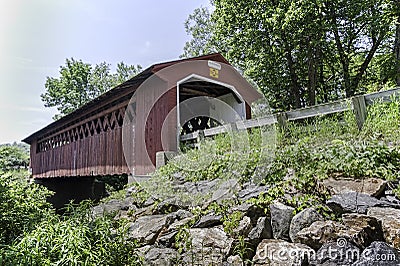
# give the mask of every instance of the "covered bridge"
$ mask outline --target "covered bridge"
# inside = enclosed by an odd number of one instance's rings
[[[218,53],[199,57],[156,64],[146,69],[136,76],[112,89],[73,112],[52,123],[22,140],[31,145],[30,152],[30,163],[33,177],[37,179],[44,179],[60,177],[77,178],[127,174],[144,175],[153,171],[156,159],[156,151],[177,151],[179,143],[179,135],[184,127],[187,131],[191,128],[181,124],[185,112],[179,109],[179,103],[187,99],[199,96],[215,97],[221,99],[237,111],[243,119],[251,117],[249,104],[262,96]],[[135,135],[134,139],[123,141],[123,130],[130,130],[131,124],[123,122],[128,115],[130,122],[134,121]],[[204,123],[197,120],[197,127],[205,127],[210,126],[210,122]],[[128,150],[128,156],[124,156],[124,149]],[[137,90],[146,83],[145,89]],[[127,149],[122,146],[133,145]],[[153,90],[151,84],[158,88]],[[149,82],[152,76],[156,78]],[[161,85],[165,89],[158,89]]]

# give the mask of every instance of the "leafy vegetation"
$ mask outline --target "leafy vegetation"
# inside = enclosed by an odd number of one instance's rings
[[[14,143],[14,144],[1,145],[0,148],[0,170],[4,171],[17,170],[15,169],[26,168],[29,164],[29,148],[22,144],[18,144]]]
[[[110,74],[110,64],[103,62],[94,66],[72,58],[66,59],[65,66],[60,66],[60,78],[48,77],[45,84],[46,92],[41,95],[42,100],[44,103],[45,107],[56,107],[60,113],[55,115],[54,119],[57,119],[74,111],[88,102],[137,74],[141,70],[141,66],[127,65],[121,62],[117,65],[116,73]]]
[[[92,214],[88,202],[85,202],[76,207],[70,206],[66,215],[62,217],[53,215],[39,223],[34,231],[27,233],[12,245],[7,247],[2,256],[4,264],[13,265],[138,265],[141,259],[134,253],[135,243],[125,239],[127,229],[123,220],[114,221],[106,217],[95,218]]]
[[[20,236],[33,230],[37,224],[54,214],[53,210],[50,208],[50,204],[46,202],[46,197],[52,193],[37,184],[29,184],[26,179],[27,173],[25,170],[20,172],[14,171],[15,172],[0,173],[0,245],[6,245],[10,244]]]
[[[330,0],[310,1],[259,1],[211,0],[209,8],[202,7],[193,11],[186,21],[186,30],[191,39],[185,44],[183,56],[187,57],[212,52],[220,52],[232,63],[239,67],[258,84],[273,108],[286,110],[316,104],[371,91],[399,85],[400,45],[400,26],[398,22],[400,11],[400,4],[389,0],[346,0],[334,1]]]
[[[42,186],[30,182],[27,178],[27,171],[15,170],[0,174],[0,265],[141,265],[141,260],[134,252],[137,243],[126,240],[127,221],[121,220],[114,220],[111,216],[93,217],[90,202],[84,202],[77,206],[70,205],[64,215],[56,214],[54,210],[45,199],[53,193]]]
[[[212,140],[208,140],[200,144],[200,149],[193,149],[172,159],[169,164],[161,168],[155,173],[155,177],[173,181],[173,176],[180,175],[189,181],[236,178],[239,182],[244,183],[250,180],[260,182],[271,187],[268,193],[262,195],[252,202],[266,208],[276,199],[282,198],[285,193],[293,195],[291,199],[286,199],[286,203],[296,208],[296,212],[310,205],[316,206],[327,216],[332,215],[322,207],[322,203],[330,196],[321,181],[329,177],[337,177],[361,179],[373,177],[390,181],[400,179],[400,159],[399,136],[400,129],[399,100],[395,100],[389,103],[378,102],[369,107],[367,120],[363,129],[359,132],[353,113],[349,111],[343,114],[324,117],[318,117],[298,123],[289,123],[285,129],[278,129],[276,148],[273,154],[264,141],[261,131],[253,131],[244,136],[221,135]],[[235,149],[235,145],[248,145],[246,149]]]

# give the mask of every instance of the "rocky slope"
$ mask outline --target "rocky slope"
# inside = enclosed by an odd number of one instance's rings
[[[269,202],[264,199],[272,187],[252,184],[241,184],[234,180],[221,180],[190,182],[177,178],[172,187],[176,194],[161,198],[153,195],[151,191],[144,192],[140,185],[135,185],[127,189],[125,195],[119,199],[112,199],[93,208],[94,215],[106,214],[115,216],[115,219],[129,219],[127,238],[138,243],[137,253],[141,255],[145,265],[358,265],[400,265],[400,201],[391,190],[397,183],[372,178],[363,180],[329,178],[320,184],[331,194],[322,206],[308,205],[295,209],[287,204],[295,193],[287,193]],[[188,202],[177,196],[183,187],[188,194],[197,195],[208,195],[204,200],[196,203]],[[262,198],[264,205],[260,204]]]

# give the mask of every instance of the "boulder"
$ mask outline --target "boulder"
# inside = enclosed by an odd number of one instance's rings
[[[98,205],[92,208],[92,212],[93,216],[97,217],[105,215],[110,215],[115,216],[122,210],[128,210],[129,206],[131,202],[127,200],[122,200],[112,199],[104,203]]]
[[[176,212],[181,209],[184,210],[189,208],[189,205],[186,203],[180,201],[176,198],[170,198],[166,199],[157,204],[156,208],[153,210],[153,214],[165,214],[169,213]]]
[[[383,234],[381,225],[376,218],[362,214],[348,213],[350,214],[343,214],[342,218],[343,224],[348,228],[345,230],[340,230],[339,235],[342,237],[349,239],[363,249],[368,246],[374,241],[379,241],[383,240]]]
[[[347,229],[345,226],[337,222],[333,221],[317,221],[313,223],[308,227],[303,229],[296,234],[293,240],[294,242],[298,242],[306,245],[316,250],[321,249],[322,245],[328,242],[335,240],[340,237],[340,230],[346,231]]]
[[[175,220],[180,220],[192,217],[194,216],[190,211],[184,210],[177,210],[179,211],[170,214],[174,219]]]
[[[333,265],[349,266],[353,265],[354,262],[359,259],[360,249],[352,243],[347,241],[343,238],[340,238],[336,241],[326,243],[317,251],[315,255],[310,262],[310,265],[314,266],[335,266]]]
[[[395,204],[388,202],[379,200],[375,198],[365,194],[356,192],[347,192],[345,193],[335,195],[329,200],[325,203],[334,211],[340,214],[349,212],[366,214],[368,208],[373,207],[390,207]]]
[[[337,179],[333,178],[330,178],[323,180],[323,185],[330,191],[332,195],[344,193],[349,192],[357,192],[369,195],[370,196],[376,197],[382,194],[382,193],[386,187],[387,181],[381,179],[375,178],[358,179],[344,178]]]
[[[222,220],[221,222],[222,217],[221,215],[217,215],[209,214],[201,217],[199,221],[196,222],[193,226],[193,227],[198,228],[203,228],[210,227],[222,224]]]
[[[176,250],[169,248],[162,248],[151,246],[145,246],[141,248],[139,248],[137,253],[144,259],[145,265],[153,266],[157,266],[161,265],[166,266],[172,266],[177,265],[180,259],[180,255],[179,254]]]
[[[195,262],[199,262],[202,265],[218,265],[225,261],[228,256],[231,252],[233,248],[233,239],[228,236],[223,230],[222,226],[217,226],[210,228],[193,228],[189,229],[189,233],[190,239],[187,241],[191,241],[190,249],[185,249],[185,253],[183,254],[183,258],[182,265],[191,265]]]
[[[217,189],[220,180],[216,179],[212,180],[206,180],[194,182],[188,182],[184,183],[182,187],[183,191],[184,191],[193,195],[197,194],[201,194],[204,195],[208,193],[212,193],[213,191]]]
[[[295,215],[290,223],[289,236],[292,241],[294,240],[296,234],[303,229],[310,226],[313,222],[318,221],[322,221],[325,219],[313,208],[306,208],[300,212]]]
[[[141,216],[153,215],[153,210],[152,206],[142,207],[143,208],[138,208],[134,206],[131,206],[128,212],[131,219],[135,219]]]
[[[253,258],[253,264],[251,265],[258,266],[264,265],[285,266],[289,265],[294,266],[308,265],[309,258],[311,258],[315,253],[315,251],[305,245],[297,243],[290,243],[282,240],[270,239],[264,239],[257,247],[255,256]]]
[[[399,251],[390,246],[384,242],[375,241],[361,253],[360,259],[353,264],[353,266],[371,266],[375,265],[384,266],[391,266],[400,265],[400,255]]]
[[[381,222],[384,236],[386,242],[394,246],[395,248],[400,249],[400,210],[392,208],[384,208],[374,207],[368,209],[367,214],[377,219]]]
[[[242,204],[234,206],[233,207],[229,209],[228,213],[232,213],[238,211],[242,213],[243,213],[243,215],[250,217],[251,221],[251,222],[254,226],[259,218],[260,217],[266,216],[265,215],[264,209],[258,206],[251,203],[242,203]]]
[[[256,226],[252,229],[248,235],[249,242],[254,245],[257,246],[262,239],[268,239],[272,238],[272,231],[271,224],[270,220],[266,217],[260,217],[257,221],[257,222]]]
[[[247,216],[243,216],[239,223],[238,227],[234,228],[233,231],[233,235],[238,236],[247,236],[249,233],[251,229],[251,219]]]
[[[150,215],[144,216],[138,218],[135,222],[131,223],[128,229],[127,236],[127,240],[135,240],[144,245],[149,244],[154,244],[159,233],[172,222],[171,216],[166,215]]]
[[[229,266],[243,266],[244,264],[243,260],[241,259],[239,255],[232,255],[234,256],[229,256],[226,261],[227,262],[222,265],[226,266],[224,265]]]
[[[240,200],[243,202],[253,198],[258,198],[260,194],[268,192],[269,188],[268,186],[261,186],[254,184],[247,184],[247,186],[243,189],[239,191],[238,196],[239,200]]]
[[[164,227],[160,232],[157,238],[156,243],[163,246],[168,247],[173,247],[175,242],[175,237],[178,232],[180,228],[191,222],[192,218],[193,217],[188,217],[181,220],[176,221],[172,223],[167,227],[169,228]]]
[[[236,197],[236,195],[240,189],[240,185],[237,179],[230,179],[221,183],[216,189],[213,193],[210,202],[215,202],[220,203],[225,200],[229,200],[237,198]]]
[[[270,206],[271,221],[271,225],[273,234],[273,238],[277,239],[288,240],[289,240],[289,230],[291,221],[294,215],[293,212],[294,212],[294,208],[290,207],[278,202],[276,202]]]

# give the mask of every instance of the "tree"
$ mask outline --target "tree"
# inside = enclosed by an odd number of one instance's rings
[[[287,109],[303,107],[365,92],[367,87],[376,82],[386,82],[394,78],[393,60],[388,57],[393,58],[393,52],[388,52],[387,45],[393,38],[393,29],[399,13],[394,4],[399,0],[316,0],[294,1],[290,0],[274,1],[255,0],[251,1],[213,0],[214,12],[196,10],[188,19],[191,26],[186,29],[192,37],[191,41],[186,43],[184,55],[194,55],[206,51],[202,47],[210,47],[222,53],[229,61],[238,66],[261,87],[272,107],[279,109]],[[381,73],[385,75],[376,76],[376,68]]]
[[[215,52],[216,50],[212,42],[212,34],[214,26],[213,22],[210,18],[211,15],[209,10],[205,7],[201,7],[195,9],[192,14],[190,14],[188,18],[185,22],[185,27],[186,33],[192,37],[191,40],[186,42],[183,54],[179,57],[184,58],[188,58],[210,53]]]
[[[352,96],[356,93],[360,83],[371,61],[385,39],[389,38],[390,27],[393,23],[393,17],[391,13],[390,3],[386,0],[365,0],[361,1],[345,0],[334,1],[330,0],[324,1],[324,9],[327,14],[326,17],[329,22],[330,27],[328,32],[331,36],[328,41],[331,39],[335,44],[341,68],[341,72],[343,79],[343,86],[347,97]]]
[[[41,95],[42,100],[44,103],[45,107],[56,107],[60,113],[55,115],[54,119],[57,119],[72,112],[115,86],[123,82],[137,74],[141,69],[141,65],[127,65],[122,62],[117,65],[116,73],[110,74],[110,64],[103,62],[94,66],[72,58],[66,60],[65,66],[60,66],[60,77],[56,78],[52,77],[47,77],[45,85],[46,92]]]
[[[11,145],[7,144],[8,145],[1,145],[0,148],[0,170],[5,171],[17,170],[21,168],[26,168],[29,164],[29,152],[27,148],[27,147],[22,144],[15,144]]]

